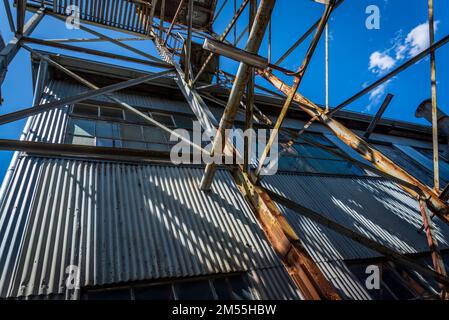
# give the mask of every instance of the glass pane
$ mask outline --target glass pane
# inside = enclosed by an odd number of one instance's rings
[[[122,109],[118,108],[110,107],[100,107],[100,116],[104,118],[108,118],[118,120],[123,120],[123,113]]]
[[[297,144],[293,147],[298,151],[300,157],[301,156],[302,156],[310,158],[331,159],[335,159],[336,160],[340,159],[340,158],[332,154],[321,148],[305,144]]]
[[[219,300],[230,300],[232,299],[231,290],[230,286],[225,278],[221,278],[213,280],[213,284],[214,288]]]
[[[169,134],[164,131],[163,130],[156,127],[143,127],[144,139],[146,142],[167,143],[169,140]]]
[[[100,121],[97,122],[96,132],[96,136],[98,137],[109,138],[113,138],[114,136],[113,128],[113,124],[108,122]]]
[[[182,300],[213,300],[213,295],[209,283],[206,279],[202,281],[195,281],[183,282],[175,284],[175,288],[177,299]]]
[[[98,108],[97,106],[81,104],[78,104],[74,105],[72,113],[77,115],[98,117]]]
[[[121,138],[124,140],[128,140],[143,141],[142,131],[141,126],[132,125],[128,125],[122,124],[120,127]]]
[[[122,140],[122,147],[124,148],[137,149],[144,150],[146,149],[146,145],[144,142],[132,141]]]
[[[242,276],[235,276],[228,278],[229,281],[232,289],[231,296],[232,294],[232,299],[239,300],[251,300],[251,295],[250,290],[247,284],[244,280]]]
[[[156,285],[158,286],[143,287],[134,289],[134,294],[135,300],[173,300],[173,294],[172,290],[171,285]]]
[[[88,137],[84,137],[74,136],[73,137],[72,143],[74,144],[83,145],[89,145],[94,146],[95,144],[95,138]]]
[[[151,113],[152,118],[157,121],[169,127],[174,127],[174,123],[172,118],[171,115],[167,115],[155,113]]]
[[[334,147],[335,145],[329,140],[321,134],[311,133],[306,133],[308,132],[302,134],[303,137],[309,140],[312,140],[318,143],[328,146]],[[298,142],[301,142],[301,138],[300,139],[299,137]]]
[[[363,172],[359,168],[348,162],[344,161],[320,160],[322,159],[307,159],[308,162],[313,166],[316,171],[320,173],[335,174],[344,174],[359,175],[363,175]]]
[[[109,290],[92,292],[88,292],[87,296],[89,300],[130,300],[131,296],[130,289],[120,289],[118,290]]]
[[[147,143],[146,145],[146,149],[149,150],[154,151],[169,152],[171,149],[171,145],[165,144],[159,144],[151,143]]]
[[[388,268],[384,268],[383,270],[382,279],[383,281],[398,299],[403,300],[408,300],[413,298],[416,296],[409,290],[411,289],[407,288],[401,280],[399,276]]]
[[[192,129],[193,127],[193,123],[194,119],[189,117],[184,116],[180,116],[176,115],[177,116],[174,116],[176,124],[176,127],[179,128]]]
[[[95,135],[95,121],[90,120],[78,119],[73,119],[70,121],[69,128],[69,132],[70,134],[74,134],[79,136],[94,137]]]
[[[112,147],[114,146],[113,141],[112,139],[97,138],[96,141],[96,145],[102,147]]]
[[[141,117],[133,112],[127,111],[125,111],[125,116],[127,121],[135,123],[146,123],[148,122]]]

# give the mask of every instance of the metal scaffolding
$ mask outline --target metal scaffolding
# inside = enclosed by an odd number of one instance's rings
[[[117,98],[116,91],[153,80],[168,74],[175,74],[175,81],[205,132],[216,132],[210,156],[234,155],[238,153],[230,141],[226,141],[225,130],[233,127],[237,113],[242,111],[246,119],[244,128],[251,128],[254,120],[274,130],[256,169],[249,165],[250,142],[245,138],[244,165],[229,167],[242,195],[247,199],[269,240],[291,277],[306,299],[341,299],[338,293],[302,245],[298,236],[277,207],[281,204],[383,255],[389,259],[433,278],[441,284],[441,297],[445,299],[449,282],[432,229],[432,218],[435,216],[449,225],[449,208],[446,189],[440,192],[438,174],[438,150],[436,72],[435,51],[449,42],[449,35],[434,43],[433,12],[433,0],[428,0],[430,33],[430,47],[393,70],[337,106],[323,108],[300,93],[300,85],[331,15],[336,10],[345,10],[343,0],[330,0],[325,4],[321,18],[274,63],[259,54],[260,47],[267,34],[276,0],[242,0],[240,7],[235,6],[233,16],[222,34],[218,35],[213,30],[213,24],[226,6],[232,6],[231,2],[223,1],[219,7],[216,0],[201,1],[187,0],[106,0],[102,1],[78,0],[80,29],[93,35],[96,38],[68,39],[38,39],[30,35],[46,15],[65,22],[68,2],[60,0],[15,0],[18,23],[14,24],[10,2],[4,0],[5,9],[14,38],[0,50],[0,82],[7,77],[8,66],[21,47],[91,89],[85,93],[44,104],[39,104],[0,116],[0,125],[101,95],[153,125],[176,135],[173,130]],[[395,182],[420,203],[423,223],[434,264],[434,270],[423,266],[411,259],[274,192],[265,190],[261,185],[259,175],[278,133],[287,133],[292,143],[314,122],[321,123],[343,142],[358,153],[373,166],[368,165],[333,150],[327,151]],[[393,96],[388,95],[363,137],[360,137],[334,118],[337,112],[430,54],[431,65],[431,88],[433,123],[434,169],[434,188],[429,188],[372,146],[368,141]],[[33,44],[51,47],[155,67],[165,70],[101,88],[32,48]],[[111,159],[138,159],[144,161],[163,159],[165,155],[147,151],[68,145],[54,145],[47,143],[7,140],[0,140],[0,149],[16,150],[40,154],[106,156]],[[274,124],[254,103],[255,88],[269,94],[284,97],[284,104]],[[124,43],[131,38],[115,39],[86,26],[90,25],[133,34],[135,40],[147,41],[153,44],[161,57],[157,57]],[[278,65],[314,32],[313,37],[299,69],[293,72]],[[301,131],[293,133],[283,128],[283,123],[293,104],[311,119]],[[84,42],[100,43],[106,41],[127,50],[139,58],[86,48],[73,44]],[[240,62],[237,73],[232,75],[220,69],[213,61],[219,55]],[[213,182],[216,165],[207,163],[200,188],[207,192]],[[204,42],[205,58],[199,63],[193,63],[195,44],[194,39]],[[249,10],[249,21],[241,36],[237,37],[236,25],[245,10]],[[224,108],[222,119],[215,119],[205,100],[221,104]],[[222,101],[213,95],[211,90],[216,85],[229,91],[228,101]],[[255,84],[255,76],[264,79],[275,88],[277,92]],[[181,136],[176,136],[203,153],[208,151]],[[237,47],[245,31],[249,32],[246,43],[241,49]],[[279,73],[292,79],[291,86],[274,73]],[[32,17],[25,23],[25,11],[33,12]],[[234,41],[226,39],[234,28]],[[326,149],[324,145],[309,140],[315,146]],[[269,36],[269,48],[273,47]],[[209,84],[205,76],[212,80]],[[326,97],[328,88],[326,81]]]

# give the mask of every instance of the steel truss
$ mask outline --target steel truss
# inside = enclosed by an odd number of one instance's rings
[[[435,174],[435,187],[431,189],[424,185],[338,121],[333,117],[338,111],[427,56],[431,57],[431,79],[433,115],[436,116],[436,76],[435,51],[449,42],[449,35],[434,44],[433,26],[429,31],[432,46],[411,59],[335,107],[323,109],[299,93],[300,84],[332,12],[345,0],[331,0],[325,5],[322,17],[274,63],[257,54],[270,22],[276,0],[244,0],[221,35],[215,34],[211,29],[195,27],[193,18],[196,7],[193,0],[181,0],[171,21],[165,22],[167,2],[163,0],[159,5],[160,12],[156,12],[158,0],[145,1],[127,0],[127,4],[135,5],[135,16],[126,18],[119,0],[110,12],[81,13],[81,28],[97,38],[47,40],[34,38],[30,35],[45,15],[66,21],[57,2],[16,0],[17,26],[13,21],[9,2],[4,0],[9,26],[15,37],[0,52],[0,80],[4,79],[8,66],[21,47],[89,88],[88,92],[45,104],[36,104],[31,107],[0,116],[0,125],[102,95],[119,106],[137,115],[147,122],[173,134],[201,152],[206,151],[113,95],[116,91],[147,82],[169,74],[175,74],[175,81],[204,130],[217,132],[211,154],[238,153],[224,137],[224,131],[232,127],[237,113],[244,109],[246,129],[253,127],[253,119],[289,137],[292,143],[314,122],[320,122],[345,143],[374,165],[368,165],[313,141],[305,140],[338,156],[397,183],[420,203],[423,223],[434,263],[434,271],[412,260],[311,210],[280,195],[261,187],[259,174],[276,136],[274,131],[255,171],[250,169],[248,157],[249,142],[245,140],[245,165],[229,167],[243,196],[247,199],[273,247],[301,292],[308,299],[340,299],[339,295],[301,244],[299,237],[279,211],[277,204],[284,206],[321,224],[382,254],[389,259],[433,278],[441,284],[442,298],[447,298],[446,293],[449,283],[432,229],[433,214],[449,225],[448,186],[440,194],[438,182],[438,135],[436,121],[433,121],[433,135]],[[146,65],[167,70],[100,88],[27,45],[36,44]],[[24,141],[0,140],[0,149],[17,150],[35,154],[74,156],[90,156],[117,160],[162,161],[165,155],[147,151],[54,144]],[[148,40],[154,43],[160,59],[124,43],[128,39],[115,39],[87,27],[84,23],[130,33],[139,37],[134,40]],[[205,85],[198,80],[216,54],[240,61],[237,75],[231,75],[221,70],[215,74],[216,83]],[[272,122],[254,103],[255,88],[286,99],[276,122]],[[312,32],[315,32],[301,66],[295,73],[279,66]],[[288,111],[293,104],[312,118],[300,132],[283,129],[282,125]],[[142,57],[136,58],[77,46],[69,43],[108,41]],[[192,70],[191,53],[193,39],[205,40],[205,48],[212,51],[195,75]],[[237,38],[235,27],[243,12],[249,6],[250,18],[246,29],[250,32],[244,50],[235,47],[244,33]],[[213,182],[216,166],[208,164],[200,187],[207,192]],[[389,94],[366,132],[365,139],[369,137],[392,98]],[[225,107],[221,122],[214,118],[203,98]],[[229,89],[228,101],[220,100],[209,92],[215,85]],[[264,77],[279,93],[254,84],[254,76]],[[293,85],[289,86],[275,75],[274,70],[293,77]],[[433,0],[428,0],[429,23],[433,25]],[[210,24],[214,22],[227,4],[225,0],[212,18]],[[184,71],[176,60],[182,55],[186,57]],[[35,13],[25,24],[25,10]],[[234,44],[226,39],[234,27]],[[79,2],[82,8],[88,8],[89,0]],[[185,22],[180,20],[181,12],[187,10]],[[126,22],[122,24],[116,22],[122,13]],[[157,14],[160,22],[155,24]],[[223,139],[225,144],[216,143]],[[220,150],[219,145],[228,147]],[[232,89],[226,86],[232,82]]]

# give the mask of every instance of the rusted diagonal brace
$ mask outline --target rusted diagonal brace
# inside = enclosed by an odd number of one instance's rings
[[[244,1],[240,7],[235,14],[231,21],[228,25],[225,30],[219,38],[218,40],[220,41],[224,41],[231,30],[243,12],[249,2],[249,0],[244,0]],[[197,82],[199,78],[205,70],[207,66],[210,62],[212,59],[215,53],[211,53],[207,58],[198,72],[193,82],[193,85]]]
[[[421,191],[425,198],[427,206],[442,220],[449,225],[449,207],[430,189],[397,165],[369,144],[343,125],[334,119],[327,116],[320,107],[298,93],[296,93],[294,99],[302,110],[312,117],[318,116],[321,123],[325,125],[332,133],[380,170],[418,187]],[[286,95],[290,93],[291,88],[281,80],[268,71],[264,71],[260,74],[278,89]],[[402,186],[409,194],[418,199],[420,195],[410,188]]]
[[[276,202],[306,217],[363,245],[384,255],[393,261],[397,262],[418,272],[425,276],[428,276],[433,278],[440,283],[446,286],[449,286],[449,279],[448,277],[432,270],[417,263],[412,259],[401,254],[385,246],[380,244],[375,241],[356,232],[351,229],[323,216],[318,213],[274,192],[269,190],[265,190],[268,195]]]
[[[261,188],[253,184],[240,166],[233,173],[234,178],[240,190],[250,204],[256,217],[262,225],[263,229],[273,248],[282,260],[287,270],[306,300],[339,300],[341,299],[336,290],[329,282],[303,246],[295,232],[267,193]]]
[[[431,252],[432,261],[435,271],[442,275],[447,276],[446,270],[438,247],[438,243],[433,231],[433,223],[431,218],[427,210],[425,203],[421,199],[419,202],[420,207],[420,211],[423,219],[424,227],[429,248]],[[441,295],[443,299],[447,299],[447,292],[446,288],[442,287],[442,291]]]
[[[286,116],[289,108],[298,89],[309,64],[315,51],[317,45],[321,37],[322,33],[333,10],[335,6],[335,0],[332,0],[330,4],[326,6],[325,10],[322,16],[315,34],[312,41],[295,78],[293,86],[289,93],[285,102],[281,110],[281,112],[277,120],[268,142],[259,160],[259,164],[256,173],[257,177],[263,168],[263,166],[278,133],[279,128],[281,127]]]

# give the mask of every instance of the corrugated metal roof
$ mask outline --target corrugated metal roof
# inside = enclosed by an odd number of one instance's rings
[[[246,203],[239,193],[228,172],[220,170],[217,174],[212,193],[203,193],[198,187],[203,169],[156,165],[134,165],[115,163],[29,157],[24,157],[20,161],[6,199],[1,208],[0,223],[0,264],[1,268],[0,289],[1,296],[26,296],[65,293],[66,266],[73,265],[80,267],[81,286],[92,286],[132,281],[196,276],[201,275],[263,269],[272,269],[273,273],[257,271],[262,286],[275,286],[276,290],[269,290],[271,297],[286,298],[297,298],[294,287]],[[266,284],[269,277],[277,279],[276,283]],[[261,297],[267,296],[262,289]]]
[[[391,248],[403,253],[429,252],[425,234],[420,234],[416,231],[422,226],[422,220],[417,201],[413,199],[395,184],[383,178],[371,177],[331,177],[295,174],[285,175],[266,176],[263,181],[264,186],[325,216]],[[281,206],[282,211],[287,217],[290,223],[297,228],[299,236],[308,250],[317,262],[353,259],[360,259],[380,256],[379,254],[288,209]],[[436,225],[435,233],[441,248],[449,248],[449,227],[435,219]]]

